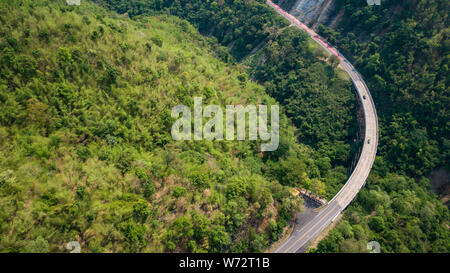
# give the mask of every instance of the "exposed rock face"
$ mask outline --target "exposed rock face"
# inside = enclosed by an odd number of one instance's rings
[[[301,21],[311,27],[315,28],[319,24],[329,24],[332,18],[331,18],[334,8],[334,0],[297,0],[289,9],[290,13],[296,17]]]
[[[430,181],[431,187],[434,193],[438,195],[443,203],[450,207],[450,172],[444,168],[441,168],[436,170],[428,177]]]

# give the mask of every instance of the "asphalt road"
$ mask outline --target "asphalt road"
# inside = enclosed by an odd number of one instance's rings
[[[277,11],[277,12],[290,21],[293,25],[306,31],[311,37],[316,42],[331,54],[338,56],[341,62],[340,65],[350,76],[359,96],[362,106],[364,114],[365,128],[364,143],[358,163],[347,181],[341,189],[325,207],[321,208],[320,212],[310,219],[307,223],[300,226],[296,225],[289,238],[275,250],[275,253],[290,253],[303,252],[310,241],[318,236],[330,223],[334,221],[337,217],[352,201],[363,186],[371,170],[376,155],[378,142],[378,120],[375,105],[369,91],[362,77],[348,60],[336,49],[327,43],[316,33],[300,22],[295,18],[281,9],[270,1],[266,2]]]

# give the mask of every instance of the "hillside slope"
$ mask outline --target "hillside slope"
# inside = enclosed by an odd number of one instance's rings
[[[289,187],[282,186],[272,174],[278,172],[301,171],[304,179],[309,181],[306,164],[317,167],[310,159],[313,151],[295,143],[294,133],[285,116],[281,116],[281,134],[284,150],[269,160],[258,151],[259,143],[247,141],[196,141],[174,142],[169,134],[173,120],[169,109],[178,104],[192,105],[194,95],[203,97],[205,105],[213,103],[223,105],[235,103],[274,104],[274,100],[265,94],[263,87],[248,81],[241,67],[224,63],[217,58],[214,42],[202,36],[186,21],[170,16],[147,17],[133,21],[106,11],[85,0],[80,7],[67,7],[64,1],[25,1],[1,1],[0,9],[0,178],[0,252],[63,252],[69,241],[79,241],[83,252],[159,252],[163,251],[216,252],[259,252],[279,235],[301,203],[301,199],[291,196]]]

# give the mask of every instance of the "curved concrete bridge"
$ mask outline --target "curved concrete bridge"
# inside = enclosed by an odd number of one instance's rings
[[[338,50],[331,46],[315,32],[299,21],[294,17],[283,10],[269,0],[266,0],[268,4],[284,17],[290,21],[293,25],[306,31],[311,37],[315,41],[331,54],[336,55],[341,61],[340,65],[350,76],[359,96],[364,114],[365,129],[364,134],[364,142],[361,154],[358,163],[346,183],[341,189],[325,207],[305,224],[300,227],[296,225],[290,237],[274,251],[277,253],[288,253],[303,252],[310,241],[318,236],[352,201],[363,186],[370,172],[376,156],[378,141],[378,120],[374,102],[368,89],[362,77],[353,66]]]

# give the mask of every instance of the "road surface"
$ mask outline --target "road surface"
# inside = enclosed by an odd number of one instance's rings
[[[371,170],[376,155],[378,142],[378,120],[374,103],[368,88],[365,83],[362,77],[348,60],[335,48],[330,45],[316,33],[291,15],[287,13],[269,0],[266,2],[274,8],[277,12],[290,21],[293,25],[306,31],[311,37],[316,42],[331,54],[336,55],[341,61],[340,65],[350,76],[359,96],[363,108],[365,125],[364,142],[359,160],[355,168],[346,183],[327,205],[320,210],[309,222],[301,226],[296,225],[289,238],[275,250],[275,253],[290,253],[303,252],[310,241],[318,236],[330,223],[334,221],[337,217],[352,201],[363,186]]]

